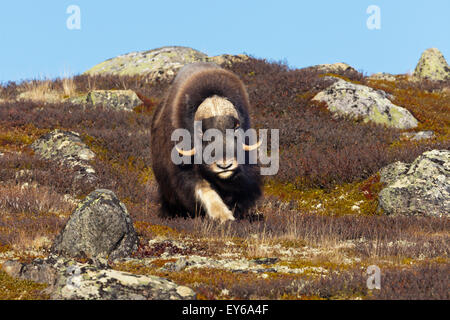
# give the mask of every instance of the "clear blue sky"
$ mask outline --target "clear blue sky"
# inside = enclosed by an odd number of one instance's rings
[[[430,47],[438,47],[449,61],[450,55],[450,0],[333,0],[295,1],[279,0],[275,1],[211,0],[204,1],[102,0],[20,0],[10,1],[2,0],[0,6],[0,81],[62,76],[66,69],[77,75],[104,60],[127,52],[146,50],[168,45],[179,45],[191,47],[212,55],[227,53],[235,54],[244,53],[273,60],[286,60],[291,67],[303,67],[324,63],[345,62],[369,74],[376,72],[404,73],[414,69],[422,51]],[[78,5],[81,10],[81,30],[69,30],[65,24],[70,15],[66,13],[68,5]],[[365,24],[370,15],[365,12],[369,5],[377,5],[381,10],[381,30],[369,30]]]

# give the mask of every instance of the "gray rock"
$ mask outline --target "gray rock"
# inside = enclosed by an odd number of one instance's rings
[[[138,248],[138,238],[127,210],[112,191],[99,189],[88,195],[85,199],[72,214],[62,232],[58,235],[52,248],[53,252],[70,257],[104,258],[114,259],[128,256]]]
[[[95,159],[95,155],[82,140],[78,133],[70,131],[64,131],[57,129],[41,137],[32,144],[31,147],[38,155],[45,159],[59,162],[69,166],[78,170],[81,178],[87,182],[96,180],[95,171],[88,161]]]
[[[104,74],[123,75],[146,75],[151,81],[160,80],[169,80],[173,79],[180,68],[187,64],[198,62],[212,62],[222,65],[229,65],[233,63],[246,60],[248,57],[244,55],[222,55],[213,57],[209,57],[205,54],[192,48],[177,46],[167,46],[161,48],[140,52],[133,52],[110,59],[97,65],[84,73],[88,75],[100,75]]]
[[[450,211],[450,151],[446,150],[434,150],[424,153],[416,159],[410,164],[406,164],[398,162],[387,167],[381,170],[381,180],[388,185],[379,193],[379,206],[386,214],[403,215],[448,216]]]
[[[159,80],[169,79],[174,76],[176,71],[186,64],[202,61],[208,57],[203,53],[190,48],[177,46],[169,46],[148,51],[140,52],[134,52],[116,57],[102,62],[84,73],[90,75],[103,74],[126,75],[147,75],[154,80],[161,79]]]
[[[188,262],[185,257],[182,257],[177,260],[177,261],[172,263],[168,263],[165,265],[164,265],[162,269],[165,270],[173,272],[179,272],[186,268],[188,266]]]
[[[450,80],[450,68],[446,60],[441,52],[436,48],[431,48],[424,51],[416,67],[414,72],[414,76],[420,79],[439,80]]]
[[[90,92],[86,95],[73,98],[70,98],[69,101],[76,104],[99,106],[110,108],[115,110],[119,110],[132,111],[136,107],[144,103],[140,100],[135,92],[131,90],[95,90]]]
[[[417,126],[418,122],[407,109],[395,105],[388,99],[388,95],[383,92],[362,85],[356,84],[339,79],[326,89],[315,96],[312,100],[325,102],[328,106],[328,110],[339,116],[349,116],[353,118],[362,118],[364,122],[372,122],[400,129],[413,128]]]
[[[55,268],[49,263],[42,259],[37,259],[28,264],[13,260],[8,261],[3,264],[2,268],[6,273],[12,277],[17,278],[28,280],[39,283],[43,283],[51,285],[55,284],[57,277],[57,272]]]
[[[381,182],[386,184],[390,184],[396,181],[402,175],[406,173],[409,168],[409,164],[404,163],[399,161],[397,161],[385,167],[380,170],[380,180]]]
[[[252,262],[253,262],[260,265],[269,265],[274,264],[280,260],[277,258],[271,258],[267,257],[265,258],[260,258],[252,260]]]
[[[91,267],[77,264],[66,270],[59,279],[55,290],[52,295],[52,299],[77,300],[81,299],[112,300],[145,300],[149,299],[156,300],[191,300],[196,298],[195,292],[191,289],[184,286],[180,286],[169,280],[154,276],[138,275],[133,274],[110,269],[98,269]]]
[[[37,259],[27,264],[16,261],[8,261],[3,264],[3,270],[13,277],[44,283],[50,286],[44,291],[49,294],[51,299],[60,300],[142,300],[152,299],[157,300],[191,300],[196,298],[195,292],[190,288],[178,285],[170,280],[154,276],[138,275],[111,269],[107,267],[100,267],[91,264],[81,263],[68,259],[56,258],[52,256],[44,260]]]
[[[429,139],[433,138],[435,136],[433,131],[421,131],[417,132],[406,132],[402,133],[402,137],[408,140],[412,140],[416,141],[420,140]]]

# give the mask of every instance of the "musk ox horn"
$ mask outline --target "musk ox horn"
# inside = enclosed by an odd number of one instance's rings
[[[246,145],[244,142],[243,147],[243,149],[246,151],[251,151],[257,149],[261,146],[262,142],[262,140],[259,140],[256,144],[250,145]]]
[[[208,98],[203,101],[199,106],[195,114],[195,120],[200,120],[205,119],[210,117],[221,116],[232,116],[237,119],[239,119],[238,113],[234,106],[228,99],[215,95]]]
[[[178,153],[184,156],[191,156],[195,155],[196,151],[195,147],[190,150],[182,150],[180,149],[176,146],[175,146],[177,151],[180,152]]]

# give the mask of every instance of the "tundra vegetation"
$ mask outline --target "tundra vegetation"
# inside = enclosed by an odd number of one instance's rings
[[[250,58],[225,67],[238,75],[247,87],[252,108],[250,115],[254,128],[280,128],[280,168],[277,175],[264,177],[264,196],[258,203],[251,217],[223,224],[202,217],[165,219],[158,216],[157,186],[151,169],[150,129],[154,108],[162,102],[170,84],[166,81],[151,81],[143,76],[81,75],[68,79],[3,83],[0,87],[0,264],[12,257],[24,261],[46,256],[52,242],[80,201],[97,188],[112,190],[128,208],[140,240],[140,246],[132,259],[110,262],[113,269],[141,274],[161,276],[192,288],[201,299],[449,299],[448,283],[449,265],[449,217],[386,216],[378,208],[378,194],[383,187],[379,174],[380,169],[396,161],[410,163],[425,151],[450,149],[450,81],[412,81],[406,76],[395,76],[395,81],[371,79],[352,69],[338,70],[336,74],[313,68],[292,70],[282,63]],[[325,104],[313,100],[314,96],[332,84],[332,76],[385,91],[393,103],[407,109],[420,122],[416,129],[401,130],[364,122],[358,119],[332,117]],[[37,138],[56,129],[75,131],[96,155],[90,162],[98,178],[87,182],[78,178],[77,169],[38,157],[30,147]],[[68,98],[84,95],[93,90],[134,90],[144,103],[131,111],[99,107],[89,108]],[[12,278],[0,271],[0,299],[46,299],[42,285]],[[368,290],[366,268],[376,264],[381,270],[381,290]],[[403,139],[403,132],[434,131],[432,139],[416,140]],[[24,97],[23,92],[31,92],[32,96]]]

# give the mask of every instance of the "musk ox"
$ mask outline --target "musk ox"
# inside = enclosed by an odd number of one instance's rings
[[[192,157],[199,151],[194,148],[190,150],[181,150],[171,138],[175,129],[187,129],[194,137],[194,121],[201,122],[201,133],[213,128],[223,133],[228,129],[245,131],[250,128],[249,107],[248,95],[242,82],[235,74],[210,63],[195,63],[183,67],[177,75],[162,105],[156,110],[152,121],[151,140],[152,166],[159,189],[161,204],[160,214],[167,217],[207,215],[222,222],[244,216],[261,195],[261,184],[260,169],[257,164],[239,163],[236,159],[236,152],[240,147],[248,162],[248,154],[259,147],[259,144],[250,144],[248,137],[239,144],[236,140],[231,145],[228,138],[223,141],[225,148],[233,145],[232,156],[227,155],[209,164],[204,163],[176,164],[172,161],[171,155],[174,149],[185,157]],[[201,146],[206,147],[210,142],[202,141]]]

